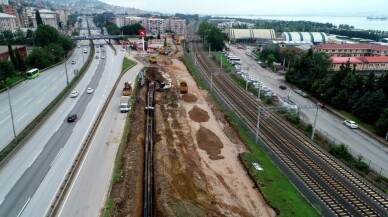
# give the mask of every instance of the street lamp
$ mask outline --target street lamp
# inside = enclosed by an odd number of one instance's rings
[[[65,69],[66,77],[67,87],[69,85],[69,81],[67,67],[66,61],[67,62],[66,52],[64,53],[65,65]]]
[[[13,112],[11,100],[10,96],[10,92],[8,86],[5,86],[7,90],[9,104],[11,116],[12,127],[13,127],[14,140],[15,144],[17,141],[17,137],[15,127]]]

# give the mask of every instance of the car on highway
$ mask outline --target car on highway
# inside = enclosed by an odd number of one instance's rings
[[[80,45],[78,45],[77,48],[80,48]]]
[[[74,92],[71,92],[70,96],[71,98],[75,98],[80,94],[76,91],[73,91]]]
[[[286,90],[288,88],[284,85],[282,84],[278,86],[280,87],[279,88],[283,90]]]
[[[77,115],[76,114],[72,114],[68,116],[67,121],[68,122],[75,122],[77,119]]]
[[[94,89],[90,87],[88,87],[86,91],[89,95],[90,94],[94,92]]]
[[[76,64],[76,61],[74,60],[71,61],[72,64]]]
[[[343,123],[347,126],[352,129],[357,129],[358,127],[357,123],[353,121],[349,120],[345,120]]]
[[[102,55],[101,59],[105,59],[107,57],[103,56]]]

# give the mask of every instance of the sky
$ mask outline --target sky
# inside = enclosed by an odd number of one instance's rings
[[[194,0],[113,0],[99,0],[113,5],[125,6],[150,11],[174,14],[175,13],[182,13],[206,15],[339,15],[353,16],[357,15],[364,16],[381,16],[383,15],[388,16],[388,0],[370,0],[368,1],[362,0],[279,0]]]

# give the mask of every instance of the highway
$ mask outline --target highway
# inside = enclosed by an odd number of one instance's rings
[[[316,129],[326,136],[332,141],[335,141],[337,144],[342,142],[349,147],[351,153],[355,156],[362,155],[364,163],[365,162],[378,172],[387,177],[388,177],[388,147],[358,129],[353,130],[345,126],[342,119],[328,112],[324,109],[319,109],[318,116],[316,125]],[[244,67],[249,67],[248,73],[252,77],[259,81],[261,80],[264,84],[264,86],[268,87],[279,96],[283,98],[290,96],[290,99],[298,105],[311,105],[317,102],[308,98],[304,98],[291,90],[294,88],[287,85],[287,90],[281,90],[278,86],[281,84],[285,83],[284,76],[269,71],[263,68],[250,57],[245,54],[246,50],[242,49],[238,49],[234,46],[231,46],[231,51],[241,58]],[[314,124],[316,109],[306,109],[301,111],[301,118],[310,123]]]
[[[110,185],[117,149],[121,140],[127,113],[120,113],[118,107],[121,95],[122,85],[126,81],[135,82],[135,78],[138,72],[142,69],[143,65],[139,63],[122,77],[102,120],[95,135],[92,139],[92,143],[82,163],[82,167],[73,182],[68,193],[65,197],[64,202],[57,215],[66,217],[69,216],[75,217],[92,216],[99,216],[101,211],[104,207],[106,198]]]
[[[64,90],[67,85],[65,68],[64,63],[42,72],[40,76],[31,80],[26,80],[11,88],[10,89],[10,95],[16,134],[18,134],[47,107],[60,92]],[[7,91],[5,91],[0,94],[0,139],[0,150],[1,150],[14,139],[14,135],[12,126],[11,115]],[[74,52],[66,62],[69,79],[70,82],[75,77],[74,70],[80,70],[83,65],[83,59],[86,60],[90,51],[89,41],[79,42],[80,48],[75,48]],[[83,51],[84,47],[89,52],[84,55]],[[76,60],[76,64],[71,63],[72,60]]]
[[[107,59],[95,59],[81,81],[79,82],[75,88],[80,94],[77,98],[68,98],[61,105],[48,119],[31,138],[16,155],[15,157],[8,162],[0,172],[0,216],[43,216],[47,213],[56,193],[79,150],[109,93],[121,71],[119,70],[113,70],[117,65],[117,60],[113,60],[113,51],[107,46],[105,46],[106,52],[98,53],[99,57],[102,53]],[[78,120],[74,123],[67,123],[67,116],[74,113],[78,114]],[[94,87],[94,94],[87,94],[85,91],[87,87]]]

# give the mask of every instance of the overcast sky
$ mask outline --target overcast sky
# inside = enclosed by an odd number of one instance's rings
[[[124,0],[100,0],[113,5],[132,7],[143,10],[167,13],[182,13],[218,15],[304,15],[346,15],[388,15],[388,0],[371,0],[367,1],[363,0],[281,0]]]

